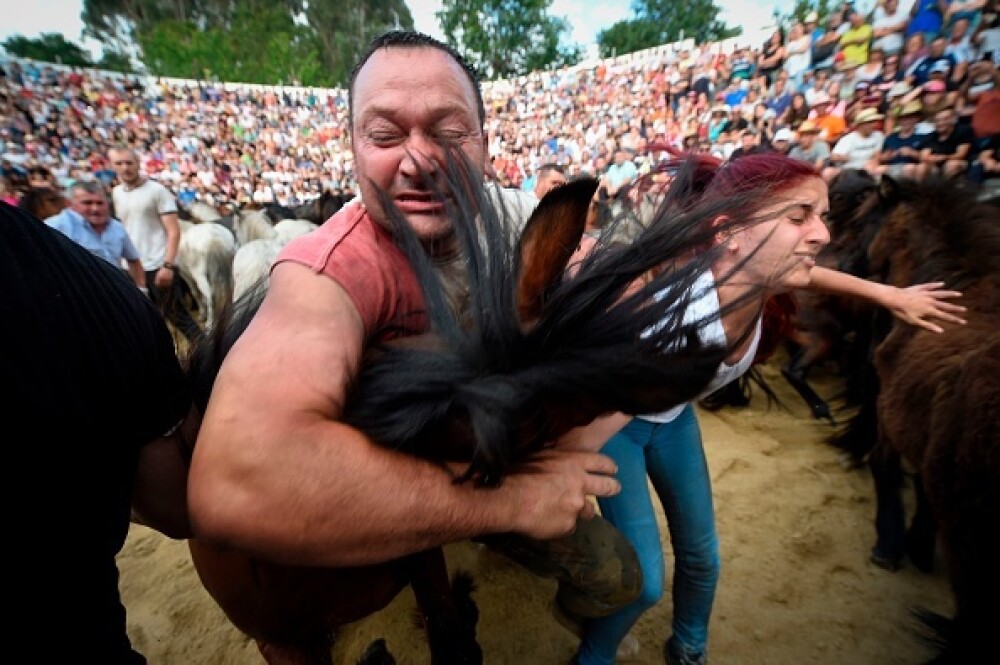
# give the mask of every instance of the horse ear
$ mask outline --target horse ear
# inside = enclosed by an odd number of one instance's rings
[[[520,260],[520,271],[518,275],[518,309],[522,321],[532,321],[540,316],[546,290],[559,280],[570,258],[578,247],[584,231],[587,212],[598,183],[595,179],[583,178],[553,189],[543,198],[530,217],[520,238],[518,249]]]
[[[899,184],[891,176],[883,175],[878,184],[877,189],[879,198],[882,202],[890,204],[894,203],[898,200],[899,194]]]

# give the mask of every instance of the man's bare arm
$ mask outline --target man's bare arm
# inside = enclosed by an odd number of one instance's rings
[[[424,549],[486,533],[517,531],[536,537],[553,537],[570,532],[577,517],[591,510],[587,495],[607,495],[617,491],[613,464],[607,457],[585,453],[547,453],[494,491],[453,484],[451,472],[432,463],[380,447],[339,420],[348,386],[359,367],[365,337],[361,320],[348,295],[334,281],[287,262],[274,268],[269,294],[251,326],[230,353],[220,373],[202,425],[191,468],[189,502],[195,535],[220,545],[240,548],[291,564],[344,566],[380,562]]]

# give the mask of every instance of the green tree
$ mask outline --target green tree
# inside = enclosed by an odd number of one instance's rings
[[[795,4],[788,14],[782,14],[776,10],[776,15],[780,23],[787,24],[793,21],[797,21],[802,22],[810,12],[815,11],[819,19],[819,25],[823,25],[829,14],[835,9],[839,7],[839,2],[828,0],[796,0]]]
[[[580,59],[580,48],[576,46],[561,46],[561,37],[570,30],[565,18],[553,17],[548,12],[553,0],[443,0],[442,8],[436,15],[448,42],[466,57],[482,76],[492,79],[509,77],[541,69],[573,64]]]
[[[83,18],[86,34],[122,49],[127,44],[139,44],[142,61],[151,72],[175,76],[202,76],[206,70],[221,79],[263,83],[298,81],[305,85],[331,85],[345,82],[349,71],[372,37],[390,28],[412,28],[413,20],[403,0],[84,0]]]
[[[720,8],[714,4],[714,0],[687,0],[680,2],[674,0],[634,0],[632,7],[633,16],[598,33],[598,44],[602,57],[632,52],[689,38],[694,39],[696,43],[722,40],[741,34],[741,27],[730,28],[717,18]]]
[[[70,66],[92,66],[91,57],[78,45],[65,39],[64,35],[57,33],[43,33],[37,38],[31,39],[19,34],[15,34],[3,42],[4,49],[11,55]]]
[[[341,0],[337,2],[317,0],[306,4],[305,15],[319,43],[322,63],[332,80],[346,84],[353,67],[374,37],[390,29],[413,29],[413,19],[404,0]]]
[[[102,56],[95,66],[100,69],[125,73],[134,73],[135,71],[132,60],[129,55],[120,51],[113,49],[105,48],[102,52]]]
[[[288,84],[296,83],[312,86],[328,86],[335,83],[321,65],[318,43],[308,26],[296,24],[289,14],[276,7],[253,12],[248,7],[235,12],[231,17],[227,27],[199,30],[193,21],[164,20],[137,36],[145,63],[151,74],[187,78],[217,78],[221,80],[255,83]]]

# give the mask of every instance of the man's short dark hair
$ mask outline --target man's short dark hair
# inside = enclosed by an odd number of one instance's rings
[[[353,89],[359,72],[376,51],[386,48],[434,48],[448,55],[459,65],[465,73],[474,91],[476,97],[478,118],[481,126],[485,124],[485,106],[480,87],[478,75],[469,63],[452,47],[428,35],[416,31],[400,30],[393,30],[384,33],[374,38],[351,72],[348,87],[348,100],[349,122],[353,126]]]
[[[537,176],[542,176],[550,172],[557,172],[562,175],[566,175],[563,167],[558,164],[554,163],[546,163],[537,168]]]
[[[106,201],[108,197],[104,186],[99,182],[95,180],[77,180],[70,188],[70,192],[81,191],[95,195],[101,195]]]

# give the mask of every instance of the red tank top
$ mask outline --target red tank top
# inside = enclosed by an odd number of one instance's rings
[[[367,338],[371,343],[424,332],[427,326],[422,293],[407,259],[395,243],[391,235],[371,218],[361,202],[346,206],[315,231],[295,239],[283,248],[274,264],[292,260],[336,281],[346,292],[354,304],[362,319]]]

